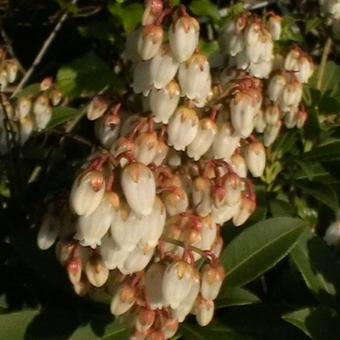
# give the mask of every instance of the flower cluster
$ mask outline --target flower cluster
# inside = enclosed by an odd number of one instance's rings
[[[61,104],[62,100],[62,94],[55,84],[53,82],[51,78],[47,78],[42,81],[38,90],[33,93],[27,95],[24,93],[16,98],[9,100],[4,96],[2,98],[3,107],[1,108],[0,115],[1,126],[0,127],[0,153],[8,152],[8,148],[12,143],[22,145],[26,142],[31,135],[33,131],[41,131],[47,126],[52,116],[52,108]]]
[[[236,227],[244,224],[256,208],[256,197],[252,181],[248,175],[261,178],[266,166],[266,147],[272,144],[278,135],[283,119],[287,127],[302,127],[308,115],[300,105],[303,85],[313,73],[313,65],[309,57],[298,47],[290,50],[279,66],[274,67],[273,41],[280,36],[280,18],[272,15],[263,23],[257,17],[244,13],[225,29],[222,38],[228,46],[228,51],[232,59],[224,71],[211,72],[208,59],[198,49],[200,25],[184,8],[164,9],[162,1],[147,1],[142,26],[128,37],[125,55],[134,66],[132,85],[133,92],[143,94],[145,108],[142,114],[126,112],[123,106],[112,101],[108,95],[97,95],[89,104],[87,115],[89,120],[95,121],[95,135],[106,151],[92,154],[73,183],[68,206],[51,203],[38,234],[38,246],[43,249],[49,248],[59,236],[56,256],[65,267],[76,292],[80,295],[89,294],[94,300],[109,296],[111,303],[111,312],[133,331],[133,339],[166,339],[172,337],[190,312],[195,315],[198,323],[204,327],[212,320],[215,300],[220,290],[225,273],[218,260],[223,247],[221,227],[230,220]],[[244,59],[241,69],[234,62],[235,58]],[[267,81],[262,80],[264,73]]]

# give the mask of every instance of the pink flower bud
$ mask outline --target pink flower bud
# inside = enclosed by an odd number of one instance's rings
[[[71,190],[70,197],[70,204],[71,208],[76,214],[80,215],[89,215],[94,212],[101,202],[104,195],[105,189],[105,181],[104,177],[102,173],[97,171],[89,171],[84,174],[80,174],[75,180]]]
[[[75,285],[80,282],[81,278],[82,270],[82,262],[80,258],[78,257],[74,257],[68,262],[67,267],[67,271],[70,282],[74,285]]]
[[[90,103],[87,110],[87,118],[90,120],[95,120],[103,116],[109,107],[110,103],[107,99],[102,96],[95,96]]]
[[[141,332],[144,332],[148,330],[153,324],[155,320],[156,315],[154,311],[146,308],[141,308],[138,312],[136,320],[136,329]]]
[[[245,159],[244,158],[241,154],[237,153],[234,153],[230,160],[230,165],[233,171],[241,178],[246,178],[247,176],[247,171],[248,171]]]
[[[35,101],[33,105],[33,112],[35,124],[38,130],[41,130],[45,128],[50,120],[52,116],[52,111],[51,107],[49,103],[49,98],[45,95],[40,95]]]
[[[171,339],[176,333],[179,327],[179,323],[176,317],[169,317],[165,319],[162,324],[162,329],[161,329],[164,334],[166,339]]]
[[[200,292],[203,298],[207,300],[212,300],[216,299],[222,285],[222,284],[225,274],[224,270],[222,266],[213,266],[209,264],[205,265],[201,273],[201,285]]]
[[[250,216],[255,210],[256,206],[256,202],[252,199],[243,194],[239,207],[238,211],[236,213],[233,217],[233,223],[235,226],[239,226],[245,223]]]
[[[163,122],[161,123],[167,124],[170,118],[175,111],[178,105],[180,97],[180,90],[179,86],[176,81],[171,81],[165,88],[158,90],[154,88],[151,92],[150,97],[150,106],[153,116],[154,121],[158,123]]]
[[[189,204],[188,197],[184,189],[180,187],[175,187],[175,188],[168,191],[163,192],[161,196],[167,211],[168,215],[173,216],[178,215],[176,214],[184,213],[188,208]]]
[[[236,174],[232,172],[226,175],[225,176],[224,180],[225,198],[225,203],[229,206],[233,206],[237,204],[240,200],[241,196],[241,184],[240,177]]]
[[[53,79],[50,77],[46,77],[48,78],[43,79],[41,83],[40,84],[40,90],[42,91],[46,91],[50,89],[52,87],[53,83]]]
[[[150,67],[151,77],[152,83],[156,89],[160,89],[165,87],[169,82],[173,80],[176,74],[179,67],[179,63],[174,57],[169,47],[166,45],[162,47],[151,61]]]
[[[121,315],[125,313],[135,304],[136,298],[136,293],[135,288],[126,284],[122,284],[117,290],[112,299],[111,306],[111,313],[116,316],[117,316]]]
[[[297,80],[293,78],[292,78],[289,83],[286,84],[283,89],[281,95],[279,99],[279,104],[282,110],[284,111],[288,111],[292,108],[297,108],[301,102],[303,90],[302,83],[301,83]]]
[[[155,179],[151,170],[142,163],[133,162],[135,163],[128,164],[123,170],[121,178],[121,184],[124,195],[130,207],[139,215],[146,216],[151,213],[156,195],[156,186]]]
[[[150,340],[164,340],[166,339],[164,333],[161,331],[153,329],[152,328],[148,334],[147,339]]]
[[[280,109],[277,105],[267,105],[265,108],[264,114],[264,118],[266,122],[266,124],[273,125],[277,124],[277,123],[280,119],[282,115],[282,111]]]
[[[192,198],[193,204],[195,207],[196,212],[201,216],[207,216],[211,211],[212,202],[211,197],[211,185],[209,179],[207,179],[203,177],[200,177],[196,178],[193,184]]]
[[[135,141],[135,143],[134,156],[137,161],[146,165],[149,165],[153,160],[156,155],[157,152],[158,142],[157,136],[155,132],[143,132],[138,135]]]
[[[193,141],[197,134],[199,125],[199,120],[195,111],[187,107],[181,106],[177,110],[169,122],[167,130],[168,134],[168,144],[174,147],[176,151],[183,150]]]
[[[85,267],[85,270],[88,280],[92,285],[96,287],[100,287],[104,285],[107,282],[109,274],[109,270],[106,267],[103,261],[100,257],[96,256],[90,258]]]
[[[275,40],[279,40],[281,35],[282,29],[282,17],[279,16],[274,14],[271,14],[268,20],[267,25],[269,31],[274,41]]]
[[[7,60],[5,64],[5,69],[6,67],[7,73],[8,83],[10,83],[10,84],[15,82],[17,78],[18,72],[18,63],[14,60]]]
[[[146,1],[145,9],[143,14],[142,25],[144,26],[149,25],[154,23],[156,19],[160,16],[163,10],[163,0],[150,0]]]
[[[262,143],[258,142],[252,142],[245,147],[244,151],[244,155],[248,169],[253,176],[254,177],[261,177],[263,174],[265,168],[266,162],[266,154],[265,149]]]
[[[152,58],[156,55],[160,48],[163,41],[163,36],[164,34],[162,26],[158,25],[151,24],[146,26],[141,30],[139,38],[137,44],[138,52],[143,60],[148,60]]]
[[[287,81],[284,75],[280,74],[277,74],[272,77],[271,78],[268,85],[267,90],[268,97],[275,103],[277,103],[279,99],[280,98],[284,88],[287,83]]]
[[[113,147],[119,136],[120,129],[120,125],[114,125],[110,124],[107,120],[108,117],[104,115],[95,121],[95,135],[96,137],[105,148],[110,149]]]
[[[51,247],[55,242],[58,236],[59,232],[60,226],[58,218],[54,215],[50,209],[49,208],[47,212],[43,218],[39,231],[37,235],[37,243],[39,248],[43,250],[45,250]]]
[[[199,297],[197,302],[196,303],[195,308],[196,320],[201,327],[208,325],[211,321],[213,317],[214,313],[214,302],[210,300],[204,300],[203,298]]]
[[[168,145],[162,140],[159,139],[157,144],[156,153],[154,157],[153,162],[156,166],[158,166],[162,165],[168,153],[169,149]]]
[[[265,129],[263,137],[264,143],[265,146],[267,147],[273,144],[277,138],[279,134],[282,124],[281,120],[276,123],[278,124],[272,125],[267,125],[266,129]]]
[[[62,92],[60,90],[56,89],[52,89],[49,95],[51,102],[53,106],[58,106],[60,104],[63,97]]]
[[[195,50],[198,44],[199,36],[199,24],[195,18],[188,16],[180,16],[171,26],[169,32],[169,40],[170,46],[175,56],[179,62],[183,62],[187,60],[191,57]]]

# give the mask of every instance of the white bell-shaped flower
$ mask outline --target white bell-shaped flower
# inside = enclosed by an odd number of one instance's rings
[[[112,270],[123,266],[125,260],[129,254],[129,251],[123,248],[120,248],[108,234],[107,235],[103,237],[99,250],[105,265],[109,270]]]
[[[199,126],[199,120],[196,112],[192,109],[182,106],[177,109],[177,110],[169,122],[167,130],[168,134],[168,144],[174,147],[175,150],[183,150],[193,141],[197,134]]]
[[[240,136],[234,133],[232,126],[229,122],[218,123],[218,130],[211,148],[211,152],[214,159],[222,159],[228,161],[235,151],[239,144],[240,140]]]
[[[156,248],[143,244],[145,243],[140,243],[131,251],[125,260],[123,265],[119,269],[123,274],[128,275],[144,270],[150,261],[154,253],[155,249]]]
[[[287,82],[286,77],[281,74],[277,74],[273,76],[270,79],[267,89],[267,94],[270,99],[271,100],[275,103],[277,103]]]
[[[267,147],[273,144],[277,138],[279,134],[282,125],[282,121],[280,120],[274,125],[267,125],[263,135],[263,141],[265,146]]]
[[[80,216],[77,222],[76,230],[77,231],[74,237],[75,239],[79,240],[81,245],[85,246],[89,246],[93,248],[101,244],[101,240],[106,233],[109,229],[113,219],[115,219],[117,212],[119,208],[119,199],[118,195],[112,192],[106,192],[104,196],[97,208],[91,214],[87,215]]]
[[[22,97],[18,99],[16,107],[16,118],[20,120],[26,117],[30,114],[32,107],[32,102],[31,98],[27,97]]]
[[[134,212],[139,215],[146,216],[150,214],[152,210],[156,195],[156,185],[154,176],[151,170],[143,164],[138,162],[134,162],[125,166],[122,172],[121,179],[121,184],[124,195],[129,205]]]
[[[119,125],[115,125],[111,124],[107,116],[103,116],[101,117],[95,121],[95,135],[96,137],[105,148],[110,149],[111,149],[114,144],[117,140],[119,136],[120,129]]]
[[[246,178],[247,176],[247,171],[248,171],[245,159],[244,158],[240,153],[234,153],[230,159],[230,165],[233,171],[241,178]]]
[[[199,53],[195,53],[189,60],[181,64],[179,68],[179,72],[178,77],[180,86],[182,91],[182,95],[187,97],[190,99],[200,98],[201,100],[208,95],[207,86],[210,86],[211,83],[209,63],[207,59],[204,55]]]
[[[256,202],[252,199],[243,194],[240,202],[238,210],[233,217],[233,223],[235,226],[239,226],[245,223],[254,211],[256,207]]]
[[[217,131],[217,127],[215,122],[208,118],[200,120],[199,128],[196,136],[192,142],[191,142],[187,148],[187,155],[197,161],[206,153],[212,144],[215,138]]]
[[[105,189],[105,180],[104,175],[100,172],[92,170],[79,175],[75,180],[71,190],[70,197],[70,205],[72,210],[78,215],[90,215],[99,205],[104,195]]]
[[[163,276],[162,287],[162,292],[165,304],[169,306],[174,309],[178,308],[188,294],[194,282],[194,270],[193,266],[183,261],[179,261],[169,264],[166,268]]]
[[[110,103],[107,99],[102,96],[95,96],[91,101],[87,109],[87,118],[90,120],[95,120],[99,118],[104,115],[104,114],[109,107]]]
[[[153,58],[150,65],[151,78],[153,86],[157,89],[164,88],[169,82],[173,80],[176,74],[179,67],[179,62],[175,59],[168,45],[164,45]]]
[[[280,15],[271,14],[269,18],[267,23],[267,27],[271,35],[273,40],[275,41],[280,39],[282,30],[282,17],[278,16]]]
[[[180,90],[179,86],[176,81],[171,81],[167,86],[162,89],[157,90],[156,88],[153,88],[150,94],[150,108],[152,112],[154,121],[157,123],[167,124],[170,118],[175,111],[178,105],[180,98]]]
[[[174,311],[174,314],[177,318],[180,323],[183,322],[192,309],[198,296],[200,289],[200,281],[198,276],[195,276],[192,286],[191,286],[189,291],[180,304]]]
[[[206,178],[202,177],[197,177],[194,182],[193,185],[192,198],[193,204],[198,215],[206,217],[211,211],[212,206],[211,191],[211,187],[210,180]]]
[[[145,219],[137,216],[126,204],[122,204],[122,205],[115,219],[113,219],[111,226],[111,236],[117,246],[121,249],[132,251],[145,233],[146,228],[144,227],[145,223]]]
[[[159,239],[163,232],[166,218],[166,210],[164,205],[160,198],[156,197],[153,208],[151,214],[145,217],[145,231],[141,239],[141,241],[150,247],[155,247],[158,243]]]
[[[169,30],[169,41],[171,49],[176,58],[179,62],[183,62],[187,60],[191,57],[198,45],[199,37],[199,32],[200,26],[198,21],[194,18],[187,15],[185,16],[180,16],[171,26]]]

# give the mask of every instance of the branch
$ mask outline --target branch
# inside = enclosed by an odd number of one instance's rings
[[[56,25],[54,29],[49,36],[45,41],[43,45],[30,68],[25,75],[21,81],[18,85],[11,97],[11,98],[15,96],[25,85],[35,70],[42,60],[48,49],[56,37],[57,34],[68,17],[69,13],[65,12],[61,17]],[[78,0],[72,0],[71,4],[73,5],[77,3]]]

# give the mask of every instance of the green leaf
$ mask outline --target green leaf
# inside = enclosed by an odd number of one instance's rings
[[[229,328],[223,324],[219,323],[214,323],[210,325],[203,328],[197,325],[193,325],[193,324],[186,322],[181,325],[180,331],[184,339],[189,340],[220,340],[224,339],[229,340],[246,340],[251,339],[251,337],[237,333],[233,329]]]
[[[83,114],[81,111],[70,107],[54,107],[52,113],[52,117],[46,128],[46,129],[50,129],[67,122],[79,117]]]
[[[334,254],[324,241],[309,230],[306,230],[291,252],[291,257],[302,276],[307,286],[320,302],[325,303],[331,306],[338,306],[337,295],[340,291],[340,267]]]
[[[257,278],[266,271],[271,268],[289,253],[292,248],[295,244],[305,228],[306,224],[304,221],[288,217],[279,217],[260,222],[248,228],[235,238],[225,249],[222,254],[221,259],[227,273],[227,284],[233,286],[241,286],[246,284]]]
[[[286,321],[292,324],[301,330],[307,335],[313,339],[318,340],[336,340],[340,338],[340,319],[336,312],[329,308],[317,307],[319,308],[311,307],[303,308],[286,314],[281,317]]]
[[[57,74],[57,82],[59,87],[64,94],[65,95],[71,98],[80,97],[87,97],[92,96],[107,88],[111,88],[115,85],[117,85],[117,80],[113,72],[107,64],[94,53],[91,52],[86,54],[60,69]]]
[[[318,28],[323,23],[323,19],[320,17],[313,17],[310,19],[306,20],[305,27],[305,34],[306,34],[313,30]]]
[[[337,98],[339,98],[340,92],[340,66],[334,62],[333,61],[329,61],[326,65],[324,73],[324,77],[322,85],[320,90],[322,94],[328,92],[330,97],[331,96]]]
[[[340,142],[336,142],[338,143],[333,143],[331,144],[318,147],[309,152],[304,154],[302,157],[304,160],[315,161],[324,162],[328,162],[340,160]]]
[[[205,16],[209,17],[214,21],[219,21],[220,19],[220,15],[218,7],[211,1],[209,0],[193,0],[189,7],[193,14],[197,16]]]
[[[215,302],[216,309],[221,308],[233,306],[247,305],[250,304],[259,303],[260,301],[259,297],[247,290],[243,288],[235,287],[229,287],[224,285],[221,290],[219,295]]]
[[[270,206],[270,210],[273,217],[292,216],[296,215],[296,210],[294,206],[290,203],[282,200],[276,199],[272,199],[269,204]]]
[[[301,188],[304,195],[309,195],[313,197],[317,200],[319,201],[330,208],[336,213],[339,209],[338,200],[335,190],[330,186],[323,184],[315,182],[301,181],[297,181],[299,182],[295,182],[295,185],[300,188]]]
[[[9,340],[30,339],[63,339],[76,340],[89,339],[124,340],[128,338],[127,331],[116,321],[114,321],[112,315],[105,315],[89,314],[84,311],[80,314],[79,311],[74,310],[48,309],[42,310],[26,310],[18,312],[4,314],[0,314],[0,338]]]
[[[285,16],[282,25],[282,31],[280,41],[296,42],[300,42],[300,44],[303,40],[303,38],[301,34],[298,29],[296,22],[296,18],[295,18],[291,16]]]
[[[199,44],[199,48],[202,53],[208,57],[215,52],[218,51],[219,47],[217,41],[207,42],[203,40],[200,40]]]
[[[123,26],[125,31],[128,33],[132,32],[137,26],[141,21],[144,9],[143,5],[141,4],[135,3],[128,5],[124,6],[120,4],[112,2],[108,5],[108,8],[111,14],[119,20]]]
[[[16,96],[16,98],[20,98],[30,96],[34,97],[40,93],[40,85],[39,83],[35,83],[26,87],[19,92]]]

